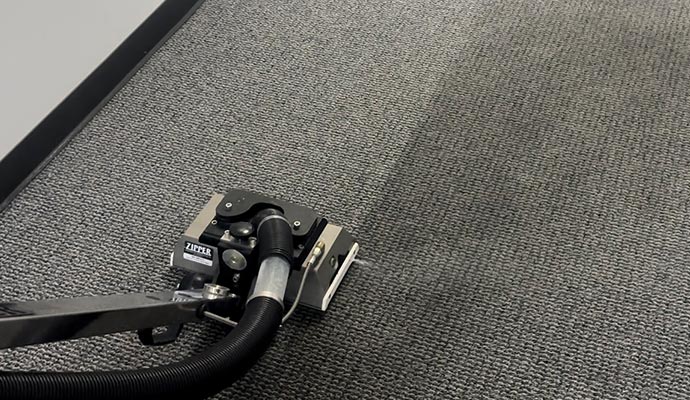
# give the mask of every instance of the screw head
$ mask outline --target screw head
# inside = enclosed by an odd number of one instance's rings
[[[216,225],[217,224],[217,220],[212,220],[211,223],[212,225]]]
[[[298,220],[297,220],[293,222],[293,227],[295,230],[300,228],[299,227],[301,226],[301,222]]]
[[[233,205],[231,202],[227,202],[225,205],[226,210],[227,209],[231,209]]]

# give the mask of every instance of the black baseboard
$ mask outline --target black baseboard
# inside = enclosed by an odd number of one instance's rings
[[[0,211],[6,207],[16,195],[50,160],[68,141],[77,132],[88,122],[127,81],[162,43],[184,23],[201,4],[204,0],[166,0],[102,63],[46,117],[0,162]]]

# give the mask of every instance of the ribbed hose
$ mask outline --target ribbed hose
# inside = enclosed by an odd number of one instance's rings
[[[282,305],[274,299],[263,297],[258,297],[251,300],[247,305],[243,316],[236,327],[220,342],[203,352],[188,359],[168,365],[147,369],[123,371],[53,373],[49,372],[0,372],[0,399],[22,400],[26,399],[105,400],[163,399],[168,398],[201,399],[216,393],[228,386],[244,374],[266,350],[279,328],[283,312]]]

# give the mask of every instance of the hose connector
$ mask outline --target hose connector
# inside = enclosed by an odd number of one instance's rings
[[[255,218],[257,229],[257,234],[259,250],[259,262],[261,263],[268,258],[274,256],[283,257],[291,267],[293,260],[293,242],[292,229],[289,223],[281,211],[272,208],[263,210],[257,214]]]
[[[247,300],[248,302],[257,297],[266,297],[275,299],[282,307],[290,273],[290,264],[282,257],[273,255],[263,260],[260,266],[259,270],[252,293]]]

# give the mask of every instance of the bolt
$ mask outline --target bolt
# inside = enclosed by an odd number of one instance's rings
[[[227,209],[231,209],[233,205],[231,202],[227,202],[225,205],[226,210]]]
[[[298,220],[293,222],[293,227],[295,230],[299,229],[300,225],[301,227],[301,222]]]
[[[216,225],[217,224],[217,220],[212,220],[211,223],[212,225]]]
[[[166,326],[160,326],[162,327],[157,327],[153,329],[153,335],[159,335],[164,334],[168,331],[168,327]]]

